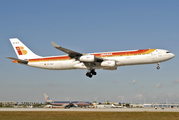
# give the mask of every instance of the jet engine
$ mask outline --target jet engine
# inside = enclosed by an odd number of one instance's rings
[[[95,62],[95,56],[93,55],[83,55],[85,56],[82,56],[78,59],[82,62]]]
[[[116,66],[116,62],[114,61],[103,61],[101,64],[101,66],[106,67],[115,67]]]

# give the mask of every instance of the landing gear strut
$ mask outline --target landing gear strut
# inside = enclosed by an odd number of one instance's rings
[[[160,66],[160,63],[157,64],[157,68],[159,71],[160,68],[159,64]]]
[[[88,72],[86,74],[87,77],[91,78],[92,76],[97,74],[93,68],[92,70],[88,70]]]

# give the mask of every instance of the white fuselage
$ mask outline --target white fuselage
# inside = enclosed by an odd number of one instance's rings
[[[97,62],[93,65],[93,68],[96,69],[102,69],[113,70],[117,69],[118,66],[133,65],[146,64],[150,64],[163,62],[168,60],[174,57],[175,56],[173,53],[169,53],[169,51],[168,50],[156,49],[148,49],[148,51],[146,52],[140,52],[133,50],[135,51],[123,51],[113,52],[97,53],[93,53],[89,55],[94,55],[101,58],[105,59],[106,61],[111,60],[115,61],[115,66],[111,67],[105,66],[101,66],[101,63]],[[59,70],[81,69],[89,69],[88,62],[87,63],[78,61],[79,60],[71,59],[67,56],[56,56],[54,57],[46,57],[33,59],[29,59],[29,61],[27,65],[30,66],[44,69]],[[149,51],[151,52],[148,52]]]
[[[53,46],[54,47],[59,50],[62,51],[68,55],[64,56],[58,56],[42,57],[34,53],[17,38],[10,38],[10,41],[13,47],[18,58],[8,57],[6,58],[11,59],[12,59],[14,63],[18,63],[30,66],[44,69],[55,70],[60,70],[81,69],[88,69],[88,71],[86,74],[87,77],[91,78],[92,76],[97,74],[95,70],[96,69],[112,70],[116,70],[118,66],[133,65],[145,64],[149,64],[158,63],[157,69],[160,69],[159,65],[160,63],[168,60],[173,58],[175,55],[167,50],[157,49],[146,49],[127,51],[106,52],[100,53],[93,53],[85,54],[68,49],[60,46],[53,42],[51,42]]]

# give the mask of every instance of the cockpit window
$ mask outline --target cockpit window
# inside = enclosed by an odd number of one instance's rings
[[[166,53],[170,53],[168,50]]]

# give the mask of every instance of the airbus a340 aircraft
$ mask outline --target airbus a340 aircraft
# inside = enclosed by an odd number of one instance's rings
[[[62,51],[66,53],[67,55],[60,56],[42,57],[35,54],[18,39],[16,38],[11,38],[10,41],[18,57],[18,58],[7,57],[7,58],[12,59],[14,63],[18,63],[23,64],[34,67],[53,70],[60,70],[81,69],[86,69],[89,71],[85,74],[90,78],[94,75],[96,75],[95,69],[113,70],[117,70],[117,67],[121,66],[130,65],[148,64],[152,64],[157,63],[157,69],[160,69],[159,65],[160,63],[168,60],[173,58],[175,55],[167,50],[159,49],[144,49],[140,50],[124,51],[109,52],[95,53],[90,53],[86,54],[70,50],[57,45],[56,43],[52,42],[51,42],[53,46],[57,49]]]

